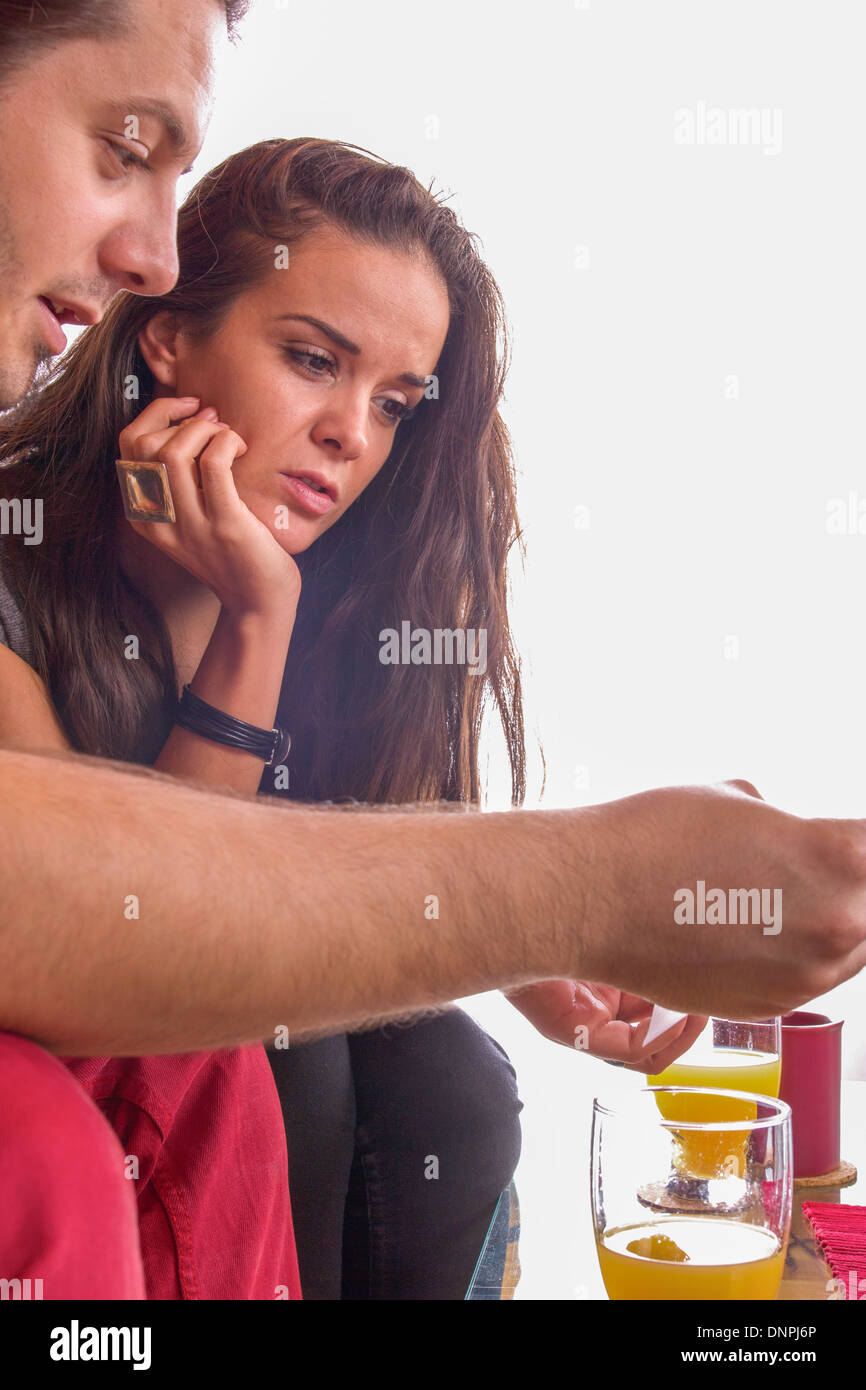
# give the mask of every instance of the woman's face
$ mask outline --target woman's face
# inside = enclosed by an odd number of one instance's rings
[[[314,231],[290,255],[288,268],[274,268],[260,285],[237,298],[217,332],[205,339],[180,333],[176,338],[176,381],[160,394],[197,397],[243,438],[248,450],[234,462],[233,475],[241,499],[292,555],[303,552],[341,517],[385,465],[401,419],[411,408],[430,408],[425,398],[425,380],[434,374],[449,328],[449,302],[444,280],[425,260],[355,239],[335,228]],[[306,476],[327,484],[332,495],[313,494],[297,480]]]

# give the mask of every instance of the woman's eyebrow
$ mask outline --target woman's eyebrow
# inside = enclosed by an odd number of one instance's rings
[[[313,316],[303,314],[285,313],[273,317],[274,322],[289,320],[303,322],[317,329],[343,350],[354,356],[361,356],[362,349],[342,334],[334,327]],[[429,384],[429,378],[408,372],[399,374],[399,380],[404,383],[424,390]]]
[[[342,334],[334,327],[319,319],[305,314],[285,313],[274,317],[274,321],[292,320],[304,322],[317,329],[348,353],[357,356],[361,354],[362,349]]]

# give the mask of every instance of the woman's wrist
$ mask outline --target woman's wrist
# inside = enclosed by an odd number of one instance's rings
[[[284,763],[291,746],[291,739],[287,730],[279,726],[262,728],[216,707],[193,693],[190,686],[186,684],[176,710],[175,719],[177,724],[200,737],[260,758],[268,766]]]
[[[279,601],[262,608],[252,608],[240,603],[222,601],[220,620],[228,627],[244,632],[281,635],[285,633],[287,646],[295,622],[298,602],[296,598],[291,600]]]
[[[294,620],[293,614],[274,609],[264,612],[232,612],[223,608],[201,661],[189,684],[192,694],[225,714],[260,728],[273,728]]]

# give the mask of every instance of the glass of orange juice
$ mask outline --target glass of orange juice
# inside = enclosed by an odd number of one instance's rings
[[[597,1098],[594,1102],[591,1169],[593,1222],[600,1269],[611,1300],[775,1300],[781,1280],[790,1225],[793,1190],[790,1109],[783,1101],[756,1093],[672,1087],[644,1087],[638,1092],[608,1101]],[[735,1173],[733,1165],[719,1165],[694,1202],[669,1189],[669,1175],[684,1144],[705,1154],[743,1148],[744,1162]],[[724,1099],[739,1102],[739,1111],[730,1118],[694,1118],[692,1112],[707,1115]]]
[[[781,1066],[781,1019],[777,1017],[757,1022],[741,1022],[712,1017],[688,1051],[659,1074],[647,1077],[649,1085],[664,1087],[707,1088],[717,1092],[737,1091],[779,1097]],[[734,1174],[740,1173],[746,1161],[746,1131],[719,1134],[683,1131],[675,1148],[668,1189],[690,1199],[700,1198],[705,1182],[716,1177],[723,1164]],[[712,1101],[664,1091],[657,1099],[662,1114],[671,1119],[690,1117],[699,1120],[753,1118],[755,1105],[724,1096]]]

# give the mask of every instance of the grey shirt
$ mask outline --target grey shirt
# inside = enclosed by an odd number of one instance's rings
[[[0,641],[30,665],[33,665],[33,651],[20,597],[11,580],[4,574],[2,546],[0,549]]]

